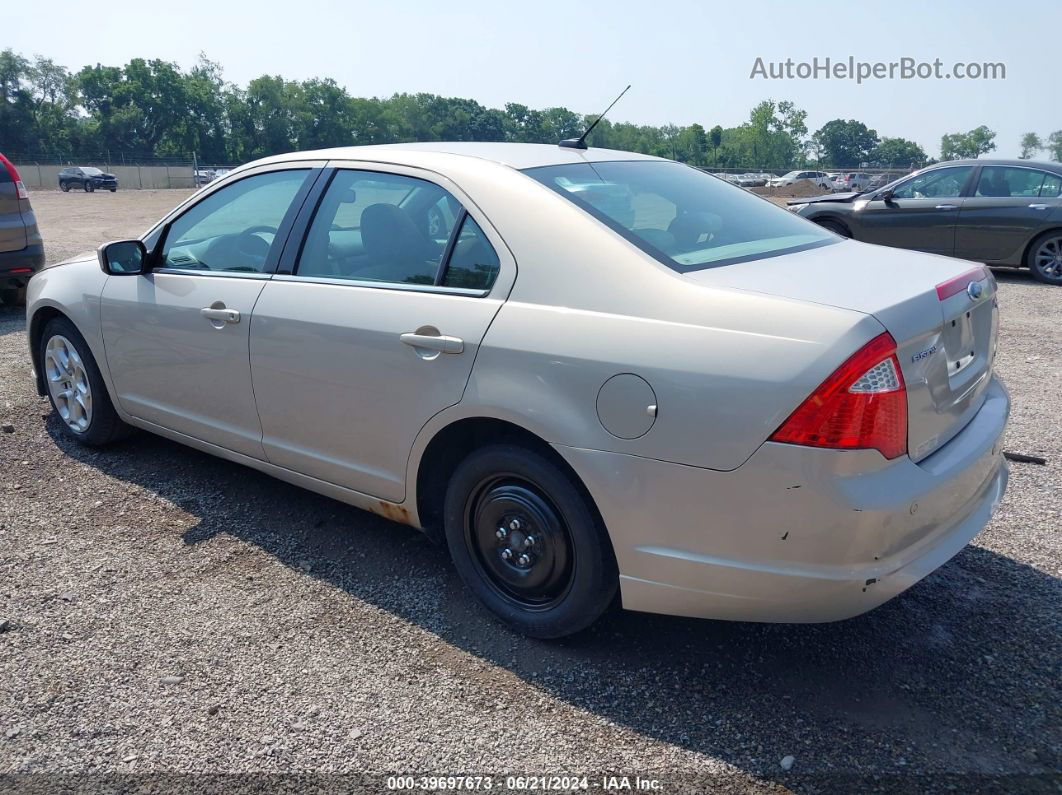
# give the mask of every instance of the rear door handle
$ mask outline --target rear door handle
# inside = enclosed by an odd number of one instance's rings
[[[1028,205],[1030,209],[1039,210],[1046,210],[1048,205],[1044,204],[1035,203]]]
[[[221,321],[226,323],[235,324],[240,322],[241,316],[238,310],[224,308],[210,307],[205,307],[200,310],[201,316],[212,321]]]
[[[412,347],[430,350],[448,354],[461,354],[464,348],[461,338],[443,335],[433,335],[413,333],[402,333],[400,337],[401,342]]]
[[[950,204],[938,204],[935,209],[942,210],[951,210],[958,209],[958,205]]]

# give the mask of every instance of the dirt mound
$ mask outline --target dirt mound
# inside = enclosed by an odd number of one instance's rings
[[[761,187],[751,188],[752,191],[760,195],[771,197],[788,198],[796,198],[820,195],[828,191],[819,186],[814,183],[807,181],[802,181],[790,186],[778,187]]]

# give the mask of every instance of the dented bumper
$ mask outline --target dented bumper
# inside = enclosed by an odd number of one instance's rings
[[[1008,470],[1000,450],[1010,399],[1002,385],[993,378],[980,411],[956,437],[918,464],[907,457],[888,462],[875,451],[834,451],[766,442],[740,469],[721,472],[612,453],[557,447],[586,483],[607,525],[620,568],[623,606],[634,610],[723,619],[780,622],[816,622],[837,620],[864,613],[904,591],[955,555],[986,525],[1007,488]]]

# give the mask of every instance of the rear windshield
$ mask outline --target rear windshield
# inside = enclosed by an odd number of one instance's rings
[[[639,248],[675,270],[685,272],[784,254],[834,243],[840,239],[816,225],[742,189],[692,167],[670,161],[615,161],[528,168],[524,173],[552,189],[623,236]]]

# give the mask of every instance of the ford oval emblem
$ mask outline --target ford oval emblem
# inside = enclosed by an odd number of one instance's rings
[[[980,298],[983,293],[983,285],[979,282],[970,282],[967,288],[967,293],[971,299],[976,300]]]

